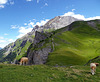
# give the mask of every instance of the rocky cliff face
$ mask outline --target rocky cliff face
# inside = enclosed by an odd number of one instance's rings
[[[49,47],[46,47],[42,49],[37,50],[33,50],[35,51],[29,53],[28,55],[29,61],[28,63],[29,65],[34,64],[45,64],[47,60],[49,54],[52,50],[50,45]]]
[[[49,44],[48,45],[45,45],[45,40],[48,39],[49,36],[52,34],[45,35],[44,33],[40,33],[40,32],[36,31],[35,38],[34,38],[34,41],[30,48],[29,48],[29,51],[28,51],[29,53],[27,54],[29,59],[29,63],[28,64],[43,64],[46,63],[46,61],[50,52],[52,51],[51,45]],[[43,47],[45,45],[45,47]],[[43,48],[42,47],[43,47]]]

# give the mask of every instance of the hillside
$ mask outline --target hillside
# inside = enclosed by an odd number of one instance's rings
[[[36,32],[35,39],[33,43],[29,48],[28,52],[29,64],[42,64],[46,63],[48,65],[78,65],[82,65],[86,64],[89,60],[94,58],[100,55],[99,53],[100,45],[100,30],[99,32],[100,26],[100,20],[94,20],[92,21],[77,21],[68,26],[52,32],[48,33],[42,33]]]
[[[1,50],[0,51],[1,52],[0,55],[0,60],[1,62],[5,62],[10,63],[12,61],[16,62],[16,59],[19,60],[22,58],[20,57],[27,56],[27,50],[32,43],[33,43],[36,30],[37,31],[46,33],[44,32],[50,32],[57,29],[61,28],[70,24],[73,22],[79,20],[73,17],[67,16],[58,16],[54,18],[50,20],[44,25],[39,27],[37,24],[33,29],[31,29],[33,30],[21,38],[18,39],[14,42],[8,45],[4,48]]]
[[[90,71],[90,67],[88,66],[75,66],[59,67],[54,67],[43,65],[39,65],[27,66],[11,65],[6,65],[0,64],[0,81],[3,82],[34,82],[32,81],[37,82],[59,82],[57,81],[62,82],[100,82],[100,77],[99,79],[100,74],[100,70],[98,66],[96,72],[96,74],[95,75],[91,75]]]
[[[53,19],[52,19],[49,21],[43,26],[41,26],[41,30],[39,26],[36,26],[31,32],[19,39],[5,47],[4,49],[0,50],[0,61],[3,62],[7,62],[9,63],[13,61],[15,62],[17,59],[17,61],[20,60],[21,57],[26,56],[30,59],[29,60],[28,64],[44,64],[56,66],[57,65],[65,66],[66,65],[83,65],[87,63],[90,60],[98,56],[100,56],[99,51],[100,53],[100,20],[82,21],[76,21],[67,26],[64,27],[56,30],[56,29],[51,30],[53,29],[51,27],[47,27],[49,26],[47,25],[52,26],[54,22],[55,24],[58,23],[62,24],[62,22],[55,22],[59,19],[60,20],[63,19],[58,17]],[[93,60],[96,61],[98,60]],[[64,24],[65,26],[65,23]]]
[[[57,43],[54,45],[58,45],[56,46],[55,47],[54,53],[53,51],[51,54],[51,56],[50,54],[48,60],[47,64],[55,64],[57,63],[62,65],[71,64],[84,64],[89,60],[94,58],[100,55],[99,53],[100,49],[100,33],[99,28],[100,28],[99,24],[100,26],[100,21],[97,20],[97,21],[81,22],[74,22],[71,26],[67,27],[66,27],[63,29],[69,28],[70,31],[66,31],[62,33],[60,32],[58,32],[58,34],[53,36],[54,38],[54,43]],[[60,33],[62,34],[59,34]]]
[[[34,39],[33,40],[34,35],[28,35],[27,33],[27,35],[23,37],[19,39],[18,38],[15,42],[11,43],[2,49],[0,51],[1,52],[0,55],[0,61],[3,62],[8,62],[9,63],[15,59],[19,59],[23,56],[26,56],[26,53],[28,48],[33,41]],[[26,36],[27,36],[29,37],[27,38]]]

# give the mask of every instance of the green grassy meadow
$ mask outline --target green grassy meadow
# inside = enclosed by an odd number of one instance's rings
[[[40,65],[24,66],[16,65],[4,64],[0,64],[0,82],[100,82],[100,65],[98,68],[97,66],[97,71],[95,75],[91,75],[90,71],[90,67],[88,66],[80,66],[76,65],[72,66],[60,67],[61,66],[55,67],[44,65]]]

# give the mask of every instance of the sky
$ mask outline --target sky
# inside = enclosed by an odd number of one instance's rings
[[[33,29],[35,25],[39,25],[39,26],[43,25],[49,20],[57,16],[72,16],[79,19],[86,20],[100,19],[100,0],[0,0],[0,47],[4,47],[10,43],[15,41],[16,39],[20,38],[29,32]]]

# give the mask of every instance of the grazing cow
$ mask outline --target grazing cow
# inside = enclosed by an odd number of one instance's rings
[[[98,64],[100,63],[90,63],[90,66],[92,75],[94,75],[96,71],[96,66],[100,65]]]
[[[20,61],[20,65],[27,65],[28,61],[28,58],[26,57],[22,57]]]

